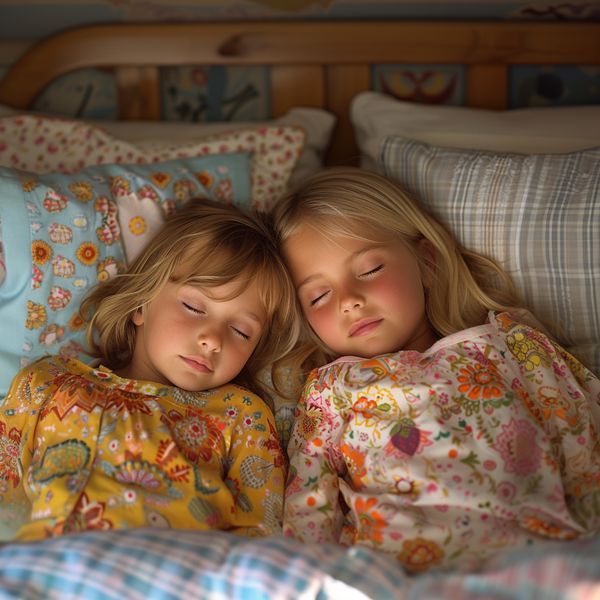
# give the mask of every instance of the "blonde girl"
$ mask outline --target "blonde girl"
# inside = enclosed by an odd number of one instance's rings
[[[258,395],[269,391],[259,375],[295,344],[297,333],[294,290],[265,221],[234,208],[198,199],[171,216],[126,273],[99,285],[82,304],[82,316],[89,321],[88,339],[99,361],[94,367],[65,356],[47,357],[23,369],[14,380],[0,412],[0,430],[9,443],[0,471],[5,484],[0,500],[0,517],[4,539],[32,540],[85,530],[153,526],[196,529],[222,529],[248,535],[265,535],[280,531],[285,464],[269,407]]]
[[[381,175],[356,168],[337,168],[319,173],[282,201],[273,214],[283,256],[290,270],[305,320],[304,343],[293,356],[296,366],[313,366],[301,395],[288,452],[291,457],[284,516],[284,533],[304,540],[373,546],[391,553],[412,571],[454,565],[473,566],[493,552],[546,539],[569,539],[590,534],[600,526],[600,381],[535,326],[519,299],[509,277],[496,262],[460,246],[451,234],[398,185]]]

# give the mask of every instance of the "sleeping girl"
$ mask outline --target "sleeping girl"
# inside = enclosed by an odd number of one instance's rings
[[[290,465],[284,513],[284,534],[308,541],[370,546],[391,553],[410,571],[420,571],[434,567],[473,567],[492,553],[545,540],[569,540],[591,534],[600,528],[600,380],[552,340],[522,305],[507,274],[493,261],[459,246],[452,236],[401,188],[384,176],[355,168],[335,168],[317,174],[275,208],[274,217],[283,255],[292,275],[307,326],[307,341],[295,356],[297,365],[315,364],[302,393],[289,446]]]
[[[277,438],[271,410],[258,395],[265,391],[257,375],[294,345],[297,335],[294,290],[265,223],[232,207],[204,200],[192,202],[171,216],[126,272],[98,285],[85,300],[80,311],[88,323],[88,341],[99,361],[95,367],[64,356],[45,357],[19,371],[0,409],[0,518],[4,539],[32,540],[80,531],[153,526],[204,530],[221,529],[245,535],[266,535],[280,531],[286,462]]]

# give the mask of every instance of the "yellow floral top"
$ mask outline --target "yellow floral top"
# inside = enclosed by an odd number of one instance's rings
[[[204,530],[219,529],[256,537],[280,532],[285,463],[270,410],[259,397],[234,384],[195,394],[159,384],[122,378],[102,367],[93,368],[71,358],[54,356],[40,360],[19,372],[0,408],[0,531],[4,539],[33,540],[79,531],[153,526]]]

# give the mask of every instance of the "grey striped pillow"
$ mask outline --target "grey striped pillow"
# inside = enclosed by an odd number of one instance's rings
[[[564,154],[542,154],[532,155],[463,150],[437,147],[393,135],[384,141],[380,159],[383,171],[415,194],[430,211],[449,228],[463,245],[498,260],[512,276],[533,312],[544,322],[557,324],[559,341],[593,371],[600,372],[600,148]]]

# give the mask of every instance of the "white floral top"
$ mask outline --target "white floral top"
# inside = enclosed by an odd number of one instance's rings
[[[296,419],[289,447],[290,469],[286,494],[284,533],[308,541],[363,545],[378,548],[395,555],[409,570],[417,571],[436,566],[472,566],[494,551],[532,543],[543,538],[572,539],[600,529],[600,380],[536,329],[517,323],[508,314],[490,315],[488,323],[441,339],[426,352],[402,351],[370,359],[346,357],[311,373],[296,412]]]

